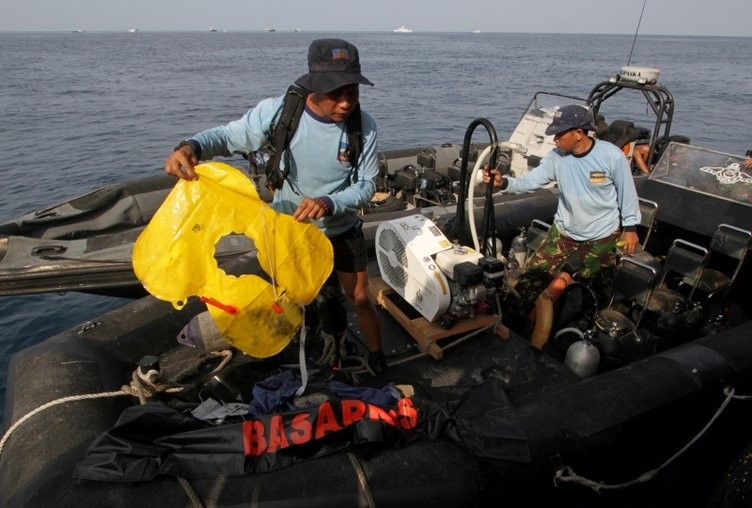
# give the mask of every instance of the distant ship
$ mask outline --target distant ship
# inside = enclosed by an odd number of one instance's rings
[[[394,28],[394,32],[399,33],[411,33],[414,31],[413,30],[408,28],[404,25],[401,25],[395,29]]]
[[[128,31],[130,33],[135,33],[140,31],[139,29],[135,28],[129,28]]]
[[[263,28],[262,31],[267,32],[276,32],[276,29],[274,28]]]
[[[82,33],[85,31],[82,29],[75,29],[71,31],[74,33]]]
[[[217,32],[217,29],[213,26],[212,25],[209,29],[209,32]]]

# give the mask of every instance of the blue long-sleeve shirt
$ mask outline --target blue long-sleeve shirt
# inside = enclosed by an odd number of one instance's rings
[[[508,183],[502,192],[517,194],[542,188],[551,182],[557,182],[560,192],[554,223],[559,231],[577,241],[597,240],[613,233],[621,227],[635,227],[641,219],[636,189],[626,158],[618,148],[607,142],[595,140],[589,151],[581,155],[564,154],[557,149],[552,150],[541,161],[540,165],[520,178],[504,177]]]
[[[357,211],[372,199],[376,189],[377,165],[377,135],[375,121],[365,112],[361,111],[363,138],[363,147],[358,166],[358,182],[352,183],[353,170],[347,158],[347,137],[345,122],[336,123],[321,117],[306,108],[290,144],[290,166],[288,176],[282,188],[275,192],[273,206],[279,212],[292,214],[304,197],[325,198],[334,206],[329,215],[315,221],[318,227],[329,237],[345,232],[358,222]],[[201,158],[205,161],[217,156],[228,156],[234,153],[245,153],[258,150],[269,142],[270,128],[282,105],[283,97],[264,100],[240,118],[225,125],[206,130],[191,137],[201,145]]]

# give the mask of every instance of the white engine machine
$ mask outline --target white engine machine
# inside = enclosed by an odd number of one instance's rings
[[[496,278],[500,283],[504,267],[494,258],[484,259],[482,255],[471,248],[453,245],[431,220],[420,214],[384,222],[378,226],[375,239],[378,264],[382,279],[426,319],[432,322],[447,314],[455,318],[471,315],[475,304],[486,298],[488,281]]]

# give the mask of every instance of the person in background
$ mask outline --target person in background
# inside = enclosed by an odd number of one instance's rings
[[[637,167],[641,173],[645,174],[649,174],[651,171],[647,164],[647,160],[650,150],[650,146],[645,144],[640,144],[635,146],[633,153],[633,159]]]
[[[642,174],[649,174],[651,170],[648,159],[650,152],[650,131],[646,129],[642,128],[640,137],[636,141],[632,157],[634,164]]]
[[[289,214],[298,221],[313,220],[331,241],[334,248],[334,272],[354,310],[369,352],[366,362],[371,371],[378,374],[386,370],[377,315],[368,294],[367,255],[361,220],[356,212],[372,199],[376,189],[375,180],[378,174],[376,124],[369,114],[361,112],[363,146],[357,169],[350,166],[345,121],[359,102],[359,84],[374,85],[361,72],[358,49],[348,42],[340,39],[321,39],[312,41],[308,53],[309,72],[294,82],[311,93],[306,96],[305,110],[289,146],[289,172],[281,188],[275,191],[272,206],[279,212]],[[251,153],[268,144],[271,127],[282,107],[284,96],[264,100],[235,121],[203,131],[180,143],[165,161],[166,174],[189,180],[199,178],[193,168],[199,161],[240,153]],[[332,284],[331,276],[325,287]]]
[[[752,150],[748,150],[745,155],[746,155],[746,160],[745,158],[744,164],[746,168],[752,168]]]
[[[589,109],[579,105],[568,105],[560,107],[546,131],[546,135],[554,135],[555,148],[549,152],[533,170],[521,177],[502,176],[498,170],[484,171],[484,181],[491,182],[503,192],[515,194],[529,192],[543,187],[552,182],[556,182],[560,191],[558,205],[553,223],[545,240],[528,261],[525,274],[521,277],[517,287],[523,298],[523,307],[530,305],[555,274],[561,270],[573,254],[578,254],[580,276],[602,286],[608,276],[602,268],[615,266],[617,241],[623,241],[623,251],[630,256],[638,243],[636,228],[641,219],[637,194],[629,165],[622,151],[611,143],[589,137],[587,132],[595,130]]]

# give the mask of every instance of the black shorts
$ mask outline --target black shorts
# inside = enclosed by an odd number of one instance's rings
[[[364,235],[362,229],[362,222],[358,220],[358,223],[350,229],[334,237],[330,238],[333,248],[334,260],[334,270],[339,272],[352,273],[356,273],[366,269],[368,260]]]

